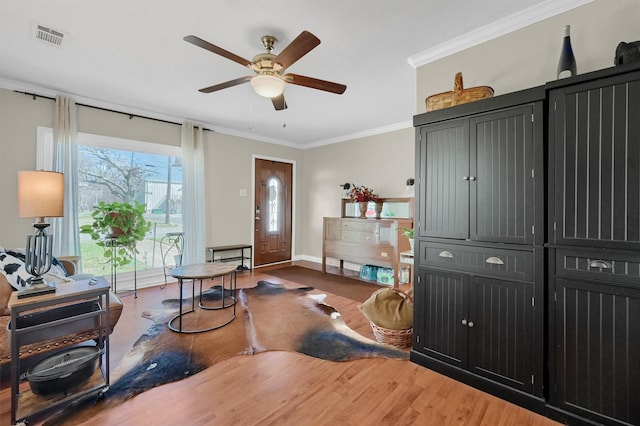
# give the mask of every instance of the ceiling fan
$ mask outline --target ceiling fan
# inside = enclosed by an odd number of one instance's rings
[[[255,92],[259,95],[270,98],[276,110],[282,110],[288,108],[283,93],[286,83],[302,86],[338,94],[342,94],[346,89],[346,85],[291,73],[283,74],[287,68],[320,44],[320,40],[314,35],[308,31],[304,31],[281,52],[277,56],[272,53],[273,48],[277,41],[274,36],[266,35],[260,39],[267,52],[258,54],[250,61],[224,49],[214,45],[193,35],[184,36],[184,40],[190,43],[236,62],[253,70],[257,75],[242,77],[222,83],[200,89],[199,92],[208,93],[250,82]]]

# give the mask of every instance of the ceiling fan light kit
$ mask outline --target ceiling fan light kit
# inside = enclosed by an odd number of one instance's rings
[[[287,83],[342,95],[346,89],[346,85],[295,74],[283,74],[287,68],[320,44],[320,40],[308,31],[304,31],[281,52],[277,56],[271,53],[277,40],[274,36],[264,35],[261,40],[266,52],[254,56],[252,62],[246,59],[197,37],[193,35],[185,36],[183,40],[249,68],[257,74],[253,77],[247,76],[200,89],[200,92],[209,93],[249,82],[254,90],[258,95],[272,99],[273,106],[277,110],[287,109],[287,104],[284,98],[283,92]]]
[[[255,75],[251,80],[250,83],[253,89],[258,95],[269,98],[273,98],[278,96],[282,94],[284,90],[286,83],[280,78],[274,75],[266,74]]]

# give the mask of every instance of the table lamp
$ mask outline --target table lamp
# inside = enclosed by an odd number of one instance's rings
[[[63,217],[64,209],[63,203],[64,197],[64,175],[58,172],[44,171],[18,171],[18,214],[20,218],[35,218],[39,220],[34,223],[35,233],[27,237],[25,252],[25,267],[27,272],[34,277],[29,279],[26,287],[18,291],[18,298],[26,297],[56,292],[56,285],[46,283],[42,276],[48,272],[51,267],[52,257],[52,237],[46,233],[46,228],[50,225],[44,221],[45,217]]]

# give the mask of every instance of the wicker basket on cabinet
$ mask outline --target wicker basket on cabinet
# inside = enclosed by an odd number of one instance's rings
[[[455,76],[454,86],[454,90],[433,95],[426,98],[426,111],[428,112],[445,108],[478,100],[492,97],[494,93],[493,89],[488,86],[481,86],[464,89],[463,86],[462,72],[458,72]]]

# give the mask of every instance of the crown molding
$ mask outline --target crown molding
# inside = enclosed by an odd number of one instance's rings
[[[592,2],[594,0],[548,0],[539,4],[496,21],[475,30],[449,40],[408,58],[408,62],[414,69],[453,54],[507,34],[530,25]]]
[[[385,126],[340,136],[333,138],[326,139],[313,142],[300,147],[302,149],[308,149],[352,140],[365,137],[373,136],[413,127],[413,122],[409,120]]]

